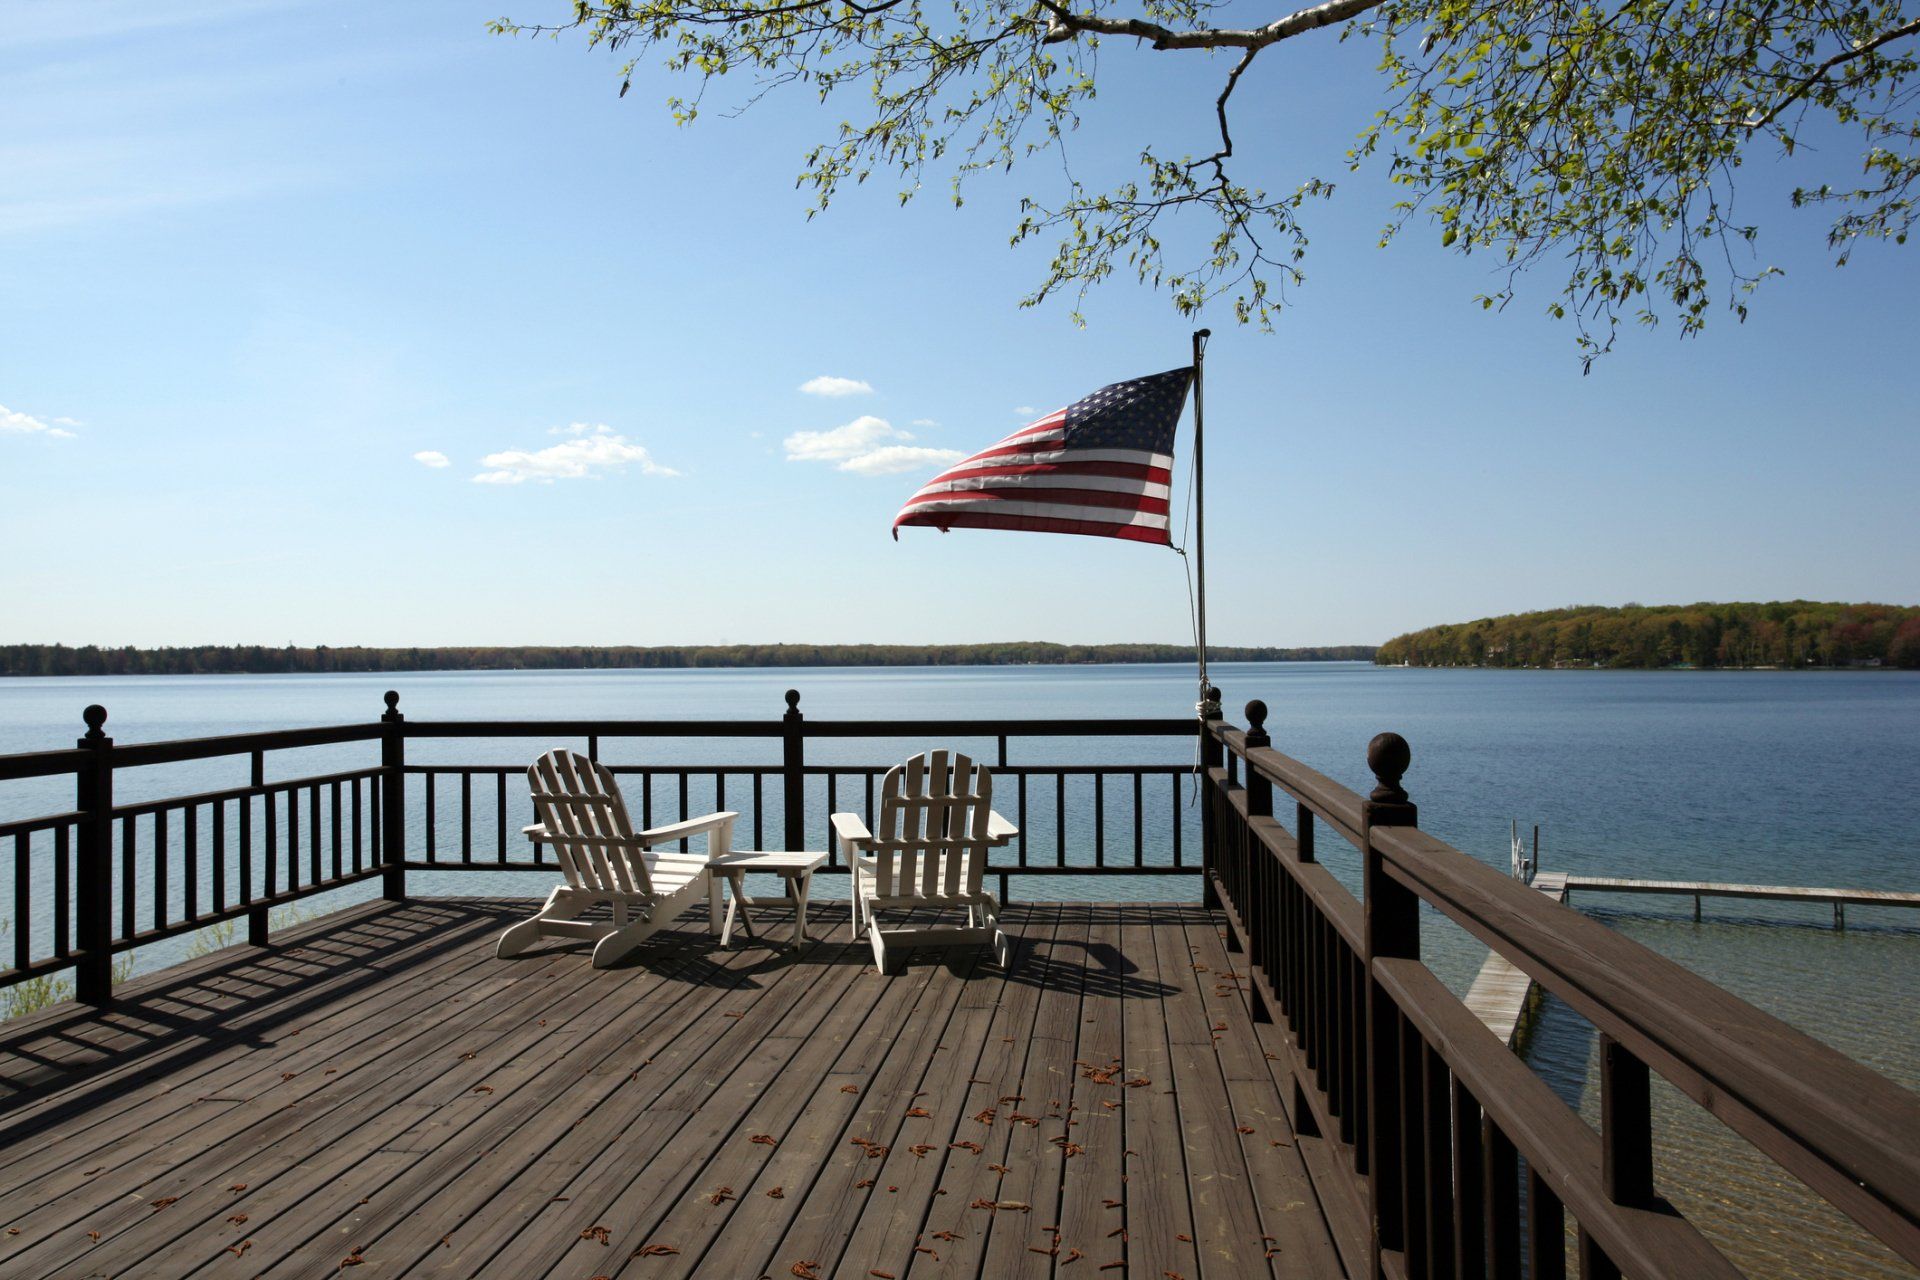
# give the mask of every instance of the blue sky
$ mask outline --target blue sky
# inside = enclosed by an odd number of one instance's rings
[[[957,212],[938,183],[905,209],[879,179],[810,221],[793,175],[839,114],[791,97],[733,116],[723,87],[692,129],[675,128],[661,104],[679,86],[648,70],[621,101],[614,59],[580,42],[491,37],[486,19],[556,17],[551,0],[407,4],[15,0],[0,27],[0,640],[84,643],[676,643],[762,641],[1181,640],[1188,632],[1182,569],[1170,552],[1101,540],[980,532],[887,534],[893,512],[942,455],[970,451],[1104,383],[1185,363],[1190,329],[1158,295],[1118,280],[1088,298],[1082,330],[1065,304],[1018,311],[1044,254],[1007,246],[1019,192],[1059,189],[1052,161],[982,184]],[[1841,272],[1828,265],[1819,217],[1784,208],[1794,171],[1756,157],[1744,198],[1763,225],[1761,260],[1784,267],[1743,327],[1718,314],[1703,339],[1633,331],[1583,379],[1569,326],[1540,316],[1558,281],[1542,274],[1504,315],[1471,303],[1492,278],[1421,231],[1384,252],[1374,246],[1390,198],[1376,170],[1350,178],[1340,156],[1379,102],[1371,48],[1322,40],[1270,50],[1240,89],[1241,151],[1272,187],[1316,173],[1341,180],[1335,201],[1310,210],[1309,278],[1271,336],[1208,315],[1210,633],[1223,644],[1365,643],[1429,623],[1571,603],[1796,597],[1920,601],[1920,538],[1914,537],[1916,253],[1868,246]],[[1098,108],[1071,152],[1076,171],[1119,173],[1146,137],[1202,148],[1221,61],[1108,45]]]

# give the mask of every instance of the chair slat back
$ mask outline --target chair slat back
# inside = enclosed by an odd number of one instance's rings
[[[573,887],[604,893],[652,895],[653,886],[640,850],[634,843],[634,830],[615,779],[607,768],[575,752],[557,749],[543,755],[527,770],[536,820],[544,826],[564,876]]]
[[[934,749],[889,770],[883,781],[872,849],[876,859],[876,892],[883,897],[948,897],[979,892],[988,855],[987,830],[991,799],[991,771],[963,754]]]

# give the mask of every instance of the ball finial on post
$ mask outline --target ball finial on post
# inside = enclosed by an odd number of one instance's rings
[[[97,739],[104,736],[103,728],[108,718],[108,711],[102,704],[92,704],[83,709],[83,722],[87,725],[89,739]]]
[[[1410,746],[1401,735],[1391,732],[1383,732],[1375,736],[1368,745],[1367,754],[1368,764],[1378,783],[1369,798],[1376,803],[1405,804],[1409,801],[1408,792],[1399,784],[1410,764],[1411,756]]]
[[[789,712],[797,713],[801,695],[797,689],[790,689],[785,692],[784,698]]]
[[[1202,719],[1218,719],[1222,717],[1221,690],[1216,686],[1209,684],[1202,687],[1202,699],[1197,708],[1199,714]]]
[[[396,690],[389,690],[384,693],[383,698],[386,709],[389,712],[396,711],[400,696]]]
[[[1270,745],[1271,739],[1265,727],[1265,722],[1268,715],[1268,708],[1263,700],[1255,699],[1246,703],[1245,712],[1248,727],[1246,737],[1249,747],[1262,747]]]

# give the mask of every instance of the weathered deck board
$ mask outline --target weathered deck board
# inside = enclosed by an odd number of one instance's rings
[[[111,1014],[65,1009],[0,1028],[0,1231],[0,1274],[11,1277],[250,1277],[330,1274],[350,1259],[358,1277],[593,1276],[1047,1277],[1085,1275],[1219,1280],[1252,1274],[1338,1275],[1339,1265],[1218,934],[1219,920],[1194,907],[1074,904],[1009,909],[1015,959],[1005,972],[983,954],[916,959],[905,975],[881,977],[847,936],[844,906],[815,907],[822,941],[794,956],[750,944],[719,952],[696,925],[663,936],[620,969],[593,971],[583,949],[560,941],[509,962],[492,959],[492,936],[529,907],[469,900],[369,906],[316,922],[273,952],[236,949],[132,985]]]

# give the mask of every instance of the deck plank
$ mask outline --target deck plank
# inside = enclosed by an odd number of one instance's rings
[[[357,909],[267,952],[241,948],[144,981],[109,1015],[67,1008],[0,1036],[0,1073],[12,1068],[25,1087],[0,1101],[0,1229],[0,1273],[10,1277],[128,1276],[225,1280],[331,1274],[441,1280],[500,1275],[657,1280],[690,1276],[1001,1277],[1224,1277],[1266,1272],[1260,1238],[1272,1237],[1287,1276],[1339,1275],[1338,1261],[1218,934],[1219,919],[1197,908],[1085,903],[1008,909],[1015,959],[1004,973],[984,952],[915,956],[904,974],[881,977],[846,932],[844,905],[815,904],[822,941],[791,955],[750,942],[722,952],[692,921],[652,942],[622,969],[593,971],[583,947],[564,943],[509,962],[492,959],[492,937],[524,904],[423,901]],[[777,934],[787,906],[769,902],[763,924]]]

